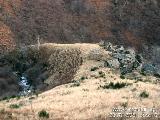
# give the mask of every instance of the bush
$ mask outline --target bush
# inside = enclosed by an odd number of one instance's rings
[[[120,89],[124,87],[130,85],[128,84],[123,82],[121,83],[117,82],[117,83],[110,82],[110,83],[103,86],[99,86],[102,87],[104,89]]]
[[[2,114],[6,113],[5,112],[5,109],[1,109],[0,112]]]
[[[146,76],[147,75],[143,69],[142,69],[140,73],[141,75]]]
[[[120,75],[121,80],[122,79],[125,79],[125,76],[124,75]]]
[[[1,99],[0,100],[0,101],[13,99],[16,98],[18,100],[19,100],[21,96],[12,95],[12,96],[5,97]]]
[[[81,77],[80,81],[81,79],[82,81],[86,79],[86,77]]]
[[[46,111],[45,110],[41,110],[38,114],[40,118],[49,118],[49,113]]]
[[[156,74],[158,73],[154,74],[155,77],[160,78],[160,74]]]
[[[142,98],[148,98],[149,97],[149,93],[148,93],[145,91],[142,92],[142,94],[141,92],[139,96]]]
[[[12,109],[16,109],[20,108],[20,105],[16,104],[11,104],[10,107]]]
[[[125,108],[128,106],[128,102],[125,102],[120,105]]]
[[[100,68],[97,67],[93,67],[92,66],[91,71],[95,71]]]
[[[72,87],[76,87],[80,86],[80,82],[79,81],[75,81],[71,86]]]
[[[105,73],[101,71],[99,71],[99,77],[105,78]]]

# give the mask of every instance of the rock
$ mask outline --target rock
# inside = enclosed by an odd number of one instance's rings
[[[136,54],[134,49],[130,48],[128,48],[125,52],[127,53],[125,54],[131,54],[129,55],[135,56]]]
[[[118,69],[120,67],[120,63],[119,63],[118,59],[114,59],[106,61],[104,66],[106,67]]]
[[[119,53],[123,53],[125,50],[123,46],[117,46],[116,52],[117,51]]]
[[[127,73],[125,76],[125,78],[133,80],[142,80],[142,76],[139,72],[135,71],[131,72],[133,73]]]
[[[134,49],[132,48],[125,49],[123,46],[117,46],[119,45],[115,46],[117,45],[114,46],[110,43],[105,43],[106,50],[110,51],[111,53],[112,60],[107,60],[109,61],[105,62],[105,66],[108,67],[117,69],[119,68],[122,74],[126,74],[127,73],[132,72],[132,70],[136,69],[140,66],[141,66],[142,61],[142,59],[143,61],[142,56],[138,55],[136,55],[136,53]]]
[[[144,59],[143,61],[143,58],[141,54],[137,54],[135,57],[137,61],[137,62],[142,63],[143,63]]]
[[[156,74],[157,70],[155,66],[152,64],[145,63],[147,64],[143,64],[142,68],[141,72],[142,70],[142,73],[150,75],[152,75]]]
[[[104,47],[107,51],[111,51],[111,52],[115,51],[115,49],[113,45],[111,44],[113,43],[108,42],[104,42]]]
[[[132,72],[133,68],[133,64],[126,64],[128,65],[124,65],[122,66],[121,64],[120,71],[123,76],[124,74]]]
[[[160,70],[157,70],[155,74],[154,75],[155,77],[159,77],[160,79]]]

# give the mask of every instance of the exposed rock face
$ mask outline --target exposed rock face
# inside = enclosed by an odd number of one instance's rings
[[[118,59],[111,59],[113,60],[108,60],[107,63],[106,61],[104,66],[107,67],[118,69],[120,66],[120,61],[119,63]]]
[[[120,71],[122,78],[124,78],[124,74],[126,78],[131,79],[141,80],[143,74],[144,76],[148,75],[158,77],[160,77],[160,72],[159,67],[160,69],[158,62],[153,58],[157,58],[155,57],[159,55],[154,54],[154,57],[151,57],[151,60],[149,61],[145,59],[146,57],[143,58],[141,54],[137,54],[133,48],[129,48],[127,49],[122,46],[112,45],[114,44],[109,43],[105,43],[103,47],[108,51],[110,51],[111,58],[105,62],[104,66],[107,67],[112,68],[112,69]],[[152,50],[157,51],[160,49],[156,49],[156,47]]]
[[[105,42],[104,47],[108,52],[109,50],[112,57],[112,59],[111,60],[107,60],[105,64],[106,67],[108,67],[116,69],[120,69],[121,73],[121,74],[125,74],[129,72],[133,72],[131,71],[134,70],[134,69],[139,67],[140,65],[141,63],[142,65],[142,59],[143,58],[139,57],[136,56],[140,56],[136,54],[135,50],[131,48],[126,49],[125,50],[123,46],[112,45],[111,43],[106,44]]]

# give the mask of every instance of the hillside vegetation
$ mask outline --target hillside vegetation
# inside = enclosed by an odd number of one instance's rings
[[[22,49],[17,49],[7,54],[0,58],[0,66],[1,78],[4,78],[8,71],[11,76],[14,73],[18,78],[11,77],[11,79],[15,79],[17,82],[13,82],[13,86],[16,85],[22,75],[23,74],[25,74],[29,81],[29,83],[33,85],[35,90],[38,91],[44,91],[46,90],[62,84],[68,83],[72,81],[76,72],[79,68],[79,67],[85,59],[89,59],[106,60],[108,55],[107,56],[108,53],[97,45],[87,44],[61,44],[47,43],[39,46],[35,45],[29,46]],[[11,86],[11,90],[15,91],[15,94],[8,94],[10,93],[4,94],[8,91],[5,88],[3,94],[0,98],[11,96],[16,94],[16,92]],[[10,80],[6,79],[2,79],[0,83],[3,87],[3,85],[8,88],[9,86],[8,81]],[[4,89],[2,88],[4,87],[0,88],[0,89]],[[96,55],[99,54],[98,56]]]
[[[101,40],[105,40],[127,45],[132,46],[139,50],[142,50],[142,43],[153,44],[159,44],[159,36],[160,4],[158,0],[146,0],[148,1],[140,0],[134,0],[136,1],[128,0],[65,0],[29,0],[31,1],[23,0],[12,0],[14,1],[6,0],[0,0],[0,21],[4,23],[13,34],[13,36],[6,31],[3,32],[8,36],[9,41],[10,40],[14,39],[17,45],[31,44],[35,44],[37,41],[37,37],[40,36],[42,43],[47,41],[52,42],[65,43],[88,42],[96,42]],[[4,38],[0,34],[0,39]]]
[[[160,28],[160,0],[0,0],[0,120],[91,120],[144,120],[158,120],[160,115],[156,116],[155,110],[159,110],[160,106]],[[129,108],[135,108],[134,112]]]

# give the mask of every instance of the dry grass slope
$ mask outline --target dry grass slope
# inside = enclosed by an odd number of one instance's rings
[[[70,82],[73,78],[76,72],[79,68],[79,67],[82,63],[84,61],[87,59],[94,59],[96,60],[107,59],[108,55],[109,54],[99,47],[99,45],[93,44],[55,44],[47,43],[49,44],[44,44],[40,46],[40,59],[44,60],[42,61],[47,61],[49,65],[48,69],[50,73],[51,76],[46,80],[45,81],[45,82],[53,87],[52,85],[56,86],[62,84]]]

